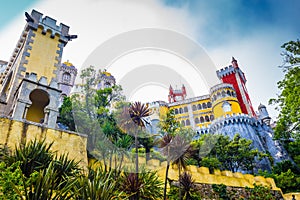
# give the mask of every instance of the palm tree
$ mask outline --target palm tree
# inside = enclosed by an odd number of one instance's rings
[[[134,102],[129,108],[129,113],[132,120],[135,124],[142,128],[145,127],[145,123],[146,123],[145,117],[149,116],[150,112],[147,105],[143,104],[140,102]],[[135,133],[135,137],[136,161],[136,182],[138,185],[138,171],[139,173],[138,166],[138,132],[136,129]],[[136,197],[136,199],[139,199],[139,192],[137,192]]]
[[[170,144],[170,153],[169,155],[173,165],[177,165],[178,171],[179,172],[178,177],[180,177],[181,173],[181,169],[186,170],[187,162],[191,155],[191,151],[192,151],[190,143],[183,137],[179,135],[176,135],[173,139]],[[179,190],[179,197],[181,200],[181,190]]]
[[[126,155],[128,155],[127,150],[131,147],[133,143],[132,142],[132,137],[129,135],[125,134],[121,136],[120,136],[118,140],[116,142],[116,147],[118,147],[118,151],[117,151],[120,155],[121,156],[119,166],[115,168],[116,170],[116,172],[117,170],[120,174],[122,166],[125,154]]]
[[[77,181],[77,178],[81,171],[77,162],[73,160],[69,160],[67,154],[65,154],[58,156],[53,152],[50,149],[53,143],[47,144],[43,141],[33,140],[26,144],[21,144],[10,154],[6,154],[3,159],[8,168],[17,164],[20,168],[21,173],[20,176],[20,184],[12,182],[10,183],[15,193],[22,199],[46,199],[66,199],[74,197],[76,192],[75,185]]]
[[[170,150],[169,146],[173,138],[174,137],[170,134],[165,134],[162,138],[160,142],[160,147],[163,148],[162,152],[167,158],[167,164],[165,177],[164,186],[164,192],[163,197],[164,195],[164,200],[166,200],[166,196],[167,182],[169,169],[170,163],[170,158],[169,156]]]
[[[20,144],[20,146],[17,146],[15,150],[11,155],[7,155],[4,157],[4,161],[9,165],[10,165],[16,162],[20,161],[20,167],[23,173],[26,177],[28,177],[35,171],[41,170],[47,168],[50,163],[53,159],[54,158],[54,154],[50,149],[54,143],[46,144],[45,141],[40,141],[34,140],[32,141],[31,141],[27,144]]]
[[[121,194],[124,199],[135,200],[136,198],[136,194],[139,193],[139,195],[140,199],[147,200],[160,200],[163,196],[162,191],[162,187],[163,183],[159,178],[156,172],[154,171],[147,171],[143,168],[140,173],[138,177],[138,182],[136,182],[137,173],[124,173],[121,179],[121,184],[119,188],[121,188]]]
[[[183,194],[183,199],[190,200],[191,198],[191,194],[195,187],[195,183],[193,179],[192,178],[191,174],[190,174],[186,172],[184,172],[184,173],[180,175],[179,180],[179,190],[182,190]]]

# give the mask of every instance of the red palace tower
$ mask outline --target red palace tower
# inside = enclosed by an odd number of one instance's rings
[[[254,117],[256,117],[249,95],[246,88],[246,81],[247,81],[243,72],[242,71],[239,67],[237,61],[233,56],[232,59],[232,65],[229,66],[217,71],[217,75],[220,80],[224,83],[232,84],[236,91],[238,101],[239,101],[241,109],[243,113],[248,114]]]

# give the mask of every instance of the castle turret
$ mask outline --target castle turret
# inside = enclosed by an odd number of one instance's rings
[[[253,108],[251,102],[248,92],[245,85],[247,80],[246,79],[244,74],[240,68],[239,67],[237,61],[233,56],[232,59],[232,65],[229,66],[217,71],[217,75],[220,80],[224,83],[232,84],[236,92],[237,98],[240,104],[241,109],[243,113],[248,114],[251,116],[256,116]]]
[[[235,89],[234,88],[231,84],[222,83],[215,86],[210,89],[210,96],[212,104],[212,109],[215,119],[216,119],[223,116],[234,114],[241,113],[241,109],[237,98]]]
[[[97,89],[100,89],[109,88],[115,85],[116,83],[116,81],[113,75],[105,70],[104,71],[100,73],[100,77],[98,77],[99,81],[99,83],[97,87]]]
[[[8,116],[16,120],[21,120],[25,119],[32,122],[41,123],[51,128],[55,128],[58,111],[59,101],[61,93],[58,87],[58,71],[61,64],[63,49],[71,39],[78,37],[74,35],[69,35],[69,27],[64,24],[56,25],[56,20],[46,16],[44,18],[42,13],[32,10],[31,14],[25,13],[27,22],[7,67],[3,75],[0,79],[0,111],[2,115]]]
[[[171,103],[181,101],[185,99],[187,95],[186,90],[184,85],[183,84],[181,89],[177,89],[173,90],[172,86],[170,85],[169,89],[169,93],[168,97],[169,103]]]
[[[271,117],[269,115],[265,105],[261,104],[258,106],[259,117],[258,115],[259,120],[260,120],[264,123],[269,126],[270,125]]]
[[[72,88],[74,85],[75,79],[77,75],[77,70],[75,66],[71,63],[67,61],[67,62],[62,63],[59,69],[58,84],[59,88],[62,92],[61,96],[63,97],[65,96],[69,96]]]

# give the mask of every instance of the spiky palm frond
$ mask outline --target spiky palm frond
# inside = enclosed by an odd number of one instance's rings
[[[118,180],[115,180],[113,175],[113,171],[111,170],[107,171],[101,167],[98,168],[94,170],[90,169],[89,168],[89,172],[88,176],[82,176],[78,179],[78,183],[77,186],[79,191],[76,199],[84,200],[87,199],[106,199],[104,200],[118,199],[118,196],[122,193],[118,194],[117,195],[118,184]]]
[[[183,198],[189,200],[191,196],[191,192],[193,191],[195,187],[195,183],[193,179],[192,180],[192,175],[187,172],[184,172],[180,175],[179,180],[179,184],[180,188],[182,191]]]
[[[47,200],[74,199],[76,193],[78,192],[75,186],[77,182],[77,177],[69,177],[58,182],[57,180],[58,176],[55,170],[53,161],[49,163],[48,167],[44,169],[39,171],[34,171],[28,179],[23,175],[22,184],[23,188],[20,188],[13,186],[15,191],[21,199],[32,200],[38,200],[42,199]]]
[[[163,183],[158,177],[158,176],[155,171],[146,171],[143,169],[141,173],[140,172],[138,177],[139,181],[137,182],[136,183],[137,174],[135,173],[125,173],[122,178],[120,187],[123,192],[122,196],[123,198],[127,198],[131,200],[135,200],[136,196],[135,196],[138,191],[139,193],[139,199],[150,200],[156,200],[162,199],[163,195],[162,193],[163,189]]]
[[[41,141],[33,140],[28,143],[28,144],[17,146],[15,150],[11,155],[7,155],[4,159],[6,163],[10,165],[16,162],[20,161],[20,167],[23,173],[26,177],[28,177],[35,171],[44,169],[48,167],[49,163],[53,160],[54,154],[50,149],[51,148],[53,143],[47,144],[46,145],[45,141]]]
[[[180,173],[181,168],[186,169],[186,164],[191,155],[191,150],[192,150],[191,146],[189,142],[179,135],[176,135],[170,144],[169,154],[169,158],[172,162],[173,165],[177,165],[178,168]]]
[[[131,118],[134,122],[136,124],[141,127],[145,127],[145,124],[147,124],[146,120],[144,118],[148,116],[149,116],[150,112],[147,105],[140,102],[134,102],[129,108],[129,113]]]

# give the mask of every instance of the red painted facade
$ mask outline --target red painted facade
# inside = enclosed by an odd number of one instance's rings
[[[186,95],[186,90],[184,85],[183,84],[181,90],[173,90],[172,86],[169,87],[169,92],[168,99],[169,103],[171,103],[179,101],[184,100],[187,94]]]
[[[226,73],[226,74],[219,77],[222,81],[224,83],[232,84],[236,91],[237,97],[238,100],[242,111],[242,113],[248,114],[252,116],[256,116],[256,115],[252,106],[252,104],[248,93],[245,85],[246,81],[245,75],[244,74],[240,69],[238,66],[237,61],[233,58],[232,62],[232,66],[229,66],[229,69],[232,68],[230,69],[234,68],[234,70],[229,70],[232,72],[230,73]],[[241,85],[238,84],[238,79],[237,81],[236,73],[238,77],[239,77]],[[247,103],[250,110],[250,112],[248,112],[247,107]],[[242,94],[244,94],[244,98],[245,97],[243,100]],[[245,98],[246,102],[244,100]]]

